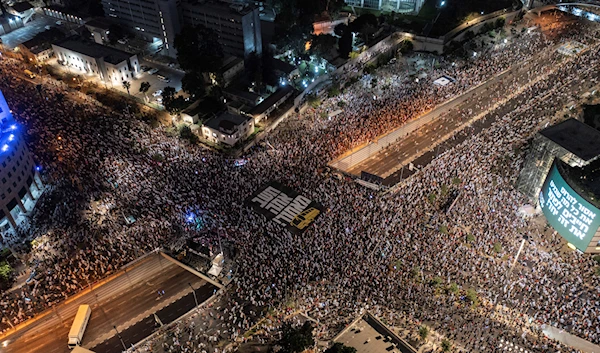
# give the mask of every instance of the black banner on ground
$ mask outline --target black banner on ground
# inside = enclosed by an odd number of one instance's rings
[[[245,203],[250,206],[257,212],[263,215],[268,219],[285,227],[291,232],[296,233],[302,233],[323,211],[323,206],[317,202],[300,195],[292,189],[274,181],[272,181],[246,199]]]

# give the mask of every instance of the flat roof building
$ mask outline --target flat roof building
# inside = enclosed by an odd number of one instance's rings
[[[213,30],[218,34],[221,45],[225,54],[245,58],[253,52],[258,55],[262,55],[262,49],[261,26],[258,9],[255,5],[238,3],[232,4],[221,1],[210,1],[184,0],[181,4],[180,10],[184,24],[194,26],[199,24],[204,26]]]
[[[215,31],[218,35],[225,55],[231,55],[245,58],[252,52],[262,55],[261,27],[258,8],[252,4],[233,4],[221,1],[191,0],[101,0],[106,16],[115,20],[128,27],[149,42],[161,41],[166,55],[176,57],[176,51],[173,46],[175,37],[184,25],[196,25],[200,24]]]
[[[71,36],[51,44],[55,54],[60,64],[71,67],[90,75],[96,75],[102,80],[114,84],[121,84],[121,82],[132,79],[140,72],[140,67],[137,55],[129,53],[110,47],[86,40],[78,36]]]
[[[236,115],[226,112],[206,121],[202,126],[202,136],[207,140],[214,143],[220,143],[231,146],[235,145],[237,142],[242,141],[249,137],[254,131],[254,121],[250,116]]]

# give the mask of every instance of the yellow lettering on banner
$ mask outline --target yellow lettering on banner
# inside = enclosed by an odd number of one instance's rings
[[[276,222],[280,224],[285,223],[289,224],[293,220],[295,216],[301,213],[311,202],[311,200],[305,197],[298,195],[282,212],[273,219]]]

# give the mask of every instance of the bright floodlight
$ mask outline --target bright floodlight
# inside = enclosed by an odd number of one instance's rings
[[[4,144],[2,147],[2,152],[6,152],[7,151],[9,147],[8,144]]]
[[[444,6],[445,5],[445,1],[442,1],[440,5],[440,6]]]
[[[13,141],[15,136],[13,135],[15,134],[10,134],[9,137],[9,141]]]

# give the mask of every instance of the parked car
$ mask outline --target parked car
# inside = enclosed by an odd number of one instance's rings
[[[127,43],[127,39],[125,38],[121,38],[123,39],[119,39],[117,42],[123,45],[125,45]]]
[[[52,27],[49,25],[47,25],[44,27],[46,30],[50,30]]]
[[[170,82],[170,79],[168,77],[161,75],[157,75],[157,78],[161,81],[166,83]]]
[[[172,63],[172,62],[168,64],[169,67],[174,68],[175,67],[175,63]]]
[[[152,94],[154,97],[161,96],[163,91],[162,90],[158,90],[153,93]]]
[[[156,74],[159,70],[158,68],[155,68],[151,69],[147,72],[151,75],[152,75]]]
[[[141,65],[140,69],[142,70],[140,71],[146,72],[150,70],[151,68],[149,66],[145,65]]]
[[[59,20],[59,21],[54,22],[57,23],[55,24],[59,26],[63,24],[63,22]]]

